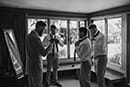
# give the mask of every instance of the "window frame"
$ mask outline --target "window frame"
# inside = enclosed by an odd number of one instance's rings
[[[78,29],[80,24],[79,25],[79,21],[85,21],[85,27],[87,27],[87,22],[88,24],[87,19],[88,18],[84,18],[80,17],[82,18],[68,17],[60,17],[46,16],[39,16],[31,15],[27,15],[27,27],[26,34],[28,34],[28,19],[30,18],[34,19],[32,18],[43,19],[47,19],[47,25],[48,23],[47,27],[48,25],[47,29],[49,34],[50,29],[49,31],[50,27],[50,20],[66,20],[67,22],[67,31],[68,35],[67,38],[69,37],[70,27],[69,23],[71,23],[68,21],[78,21]],[[67,57],[69,58],[63,58],[64,59],[74,59],[74,57],[70,57],[70,51],[69,46],[70,48],[70,43],[67,43],[67,47],[68,45],[67,50],[68,48],[67,52],[69,52],[67,54],[69,55]],[[68,38],[67,42],[70,40]],[[76,59],[78,58],[77,56]],[[60,58],[59,57],[59,59],[60,59]],[[62,59],[62,58],[61,58],[61,59]]]

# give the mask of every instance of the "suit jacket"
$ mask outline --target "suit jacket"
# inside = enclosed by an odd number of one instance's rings
[[[47,50],[45,49],[44,48],[37,32],[36,31],[32,31],[28,36],[27,34],[26,41],[26,45],[27,51],[26,49],[27,55],[27,59],[26,70],[28,74],[33,75],[37,75],[42,72],[42,62],[41,64],[42,61],[41,56],[45,56],[47,54]]]

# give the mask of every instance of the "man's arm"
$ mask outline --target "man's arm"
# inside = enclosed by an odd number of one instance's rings
[[[34,44],[34,48],[43,56],[46,56],[50,47],[51,47],[51,44],[45,49],[40,39],[41,38],[33,38],[32,42],[33,40],[32,44]]]
[[[76,46],[76,51],[79,57],[82,58],[86,57],[87,56],[91,54],[88,54],[92,52],[90,50],[91,48],[89,46],[89,44],[84,44],[86,43],[79,45],[81,46]]]
[[[50,43],[50,36],[48,35],[46,36],[45,36],[42,42],[42,43],[44,47],[48,47],[48,46]]]
[[[64,46],[64,44],[60,37],[58,35],[56,40],[59,40],[57,41],[62,48]]]

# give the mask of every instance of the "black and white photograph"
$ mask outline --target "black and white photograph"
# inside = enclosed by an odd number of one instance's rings
[[[130,0],[0,0],[0,87],[130,87]]]

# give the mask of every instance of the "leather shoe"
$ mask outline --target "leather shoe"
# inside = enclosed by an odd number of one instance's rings
[[[63,87],[62,86],[59,82],[56,82],[53,84],[59,87]]]

